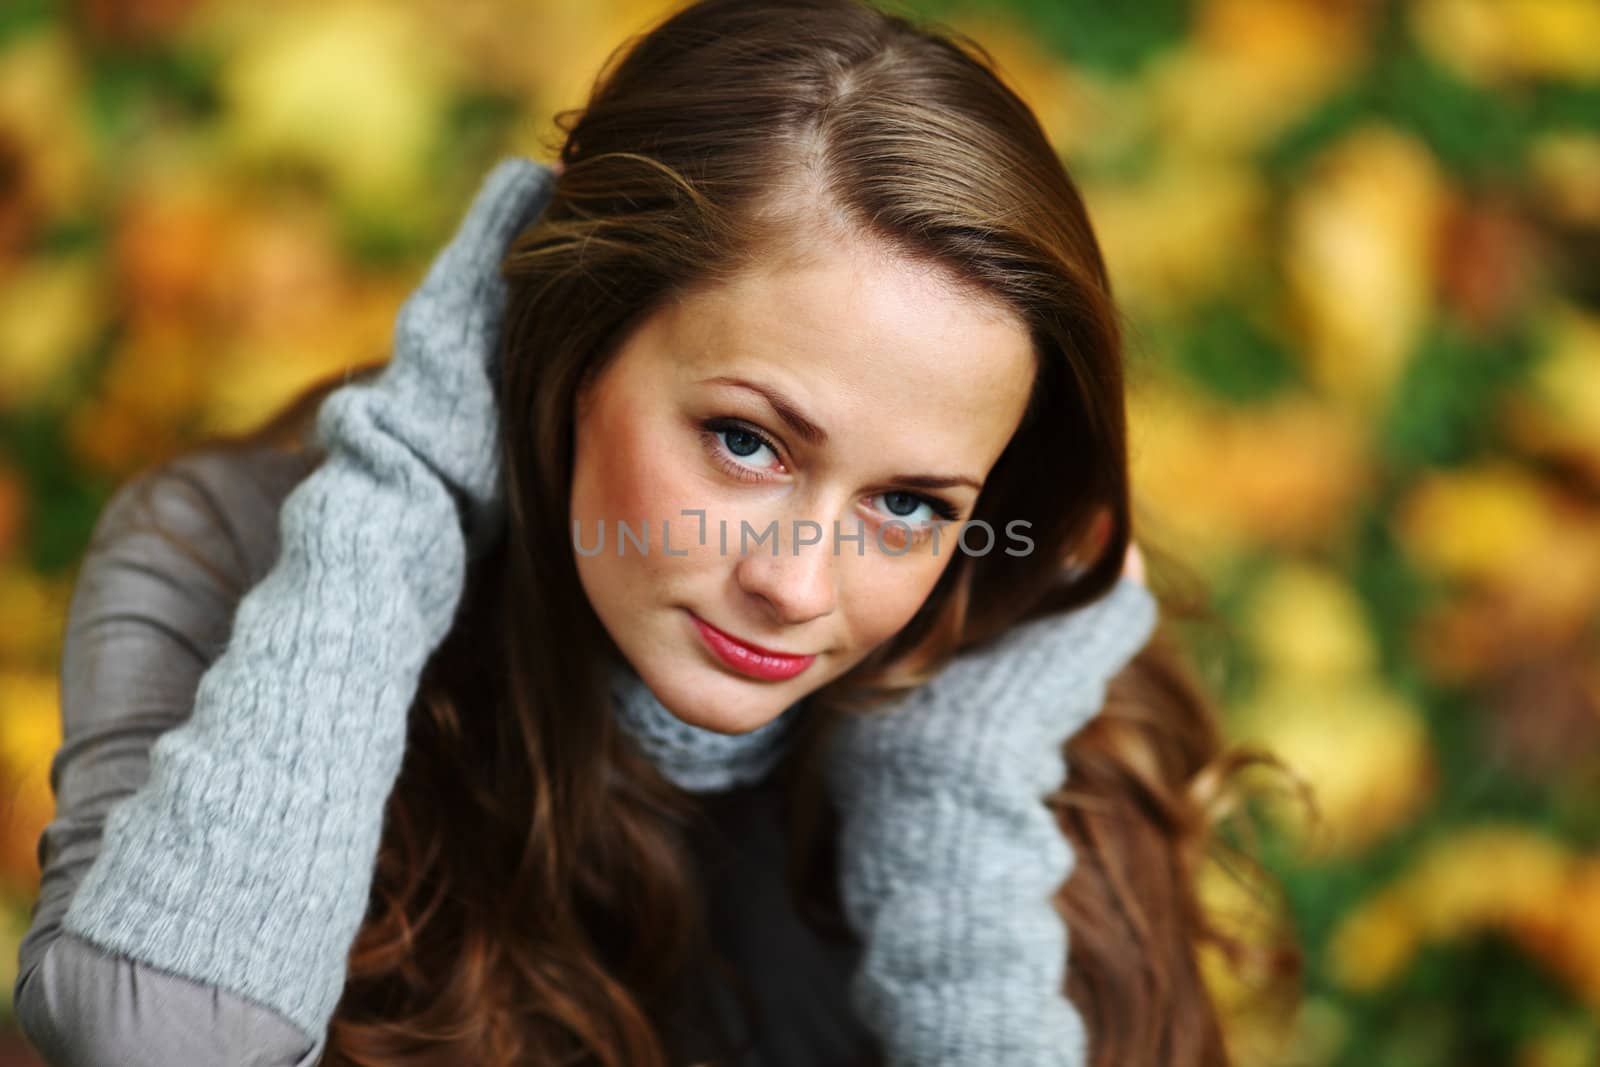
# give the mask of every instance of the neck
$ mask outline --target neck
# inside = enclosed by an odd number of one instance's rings
[[[667,779],[689,792],[719,792],[754,783],[765,777],[776,765],[786,751],[805,704],[797,702],[771,722],[744,734],[724,734],[686,723],[670,712],[626,660],[610,659],[606,667],[618,721]]]

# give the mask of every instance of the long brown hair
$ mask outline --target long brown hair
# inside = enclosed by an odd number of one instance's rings
[[[423,674],[401,776],[392,795],[367,917],[356,939],[323,1062],[330,1065],[547,1064],[665,1067],[677,985],[690,968],[713,965],[688,848],[698,803],[662,778],[614,725],[597,663],[606,636],[580,588],[567,534],[575,394],[654,308],[692,288],[717,284],[821,228],[866,235],[1021,315],[1035,341],[1039,373],[1026,417],[992,471],[973,518],[1031,522],[1032,554],[956,555],[913,620],[855,670],[814,695],[805,731],[781,768],[791,841],[790,882],[803,915],[832,937],[841,929],[829,862],[836,824],[820,787],[818,756],[830,722],[925,681],[952,655],[1025,619],[1076,608],[1109,591],[1133,534],[1120,327],[1105,266],[1080,195],[1037,122],[978,43],[952,30],[851,0],[700,0],[623,45],[607,63],[585,107],[558,115],[563,172],[545,212],[516,239],[502,265],[509,287],[497,381],[509,509],[504,535],[470,570],[458,622]],[[1200,865],[1225,847],[1216,826],[1238,771],[1271,758],[1225,747],[1216,714],[1171,625],[1177,617],[1208,617],[1199,597],[1161,591],[1179,565],[1143,538],[1164,609],[1156,637],[1111,684],[1104,710],[1064,747],[1067,786],[1049,801],[1076,854],[1076,868],[1056,898],[1072,945],[1065,990],[1087,1020],[1092,1064],[1225,1065],[1230,1057],[1197,952],[1208,943],[1235,965],[1262,958],[1273,990],[1294,988],[1301,957],[1289,938],[1253,945],[1214,924],[1196,888]],[[309,390],[247,444],[303,425],[338,377]]]

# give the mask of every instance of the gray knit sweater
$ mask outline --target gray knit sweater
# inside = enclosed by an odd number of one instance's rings
[[[398,314],[392,363],[373,381],[348,383],[324,400],[316,430],[328,458],[286,498],[279,517],[281,552],[271,572],[240,601],[226,649],[201,678],[191,718],[153,744],[148,782],[108,814],[102,849],[69,906],[62,927],[98,947],[272,1008],[309,1035],[323,1034],[345,983],[346,958],[366,907],[388,798],[399,772],[407,715],[423,665],[453,625],[468,562],[503,516],[491,362],[506,295],[498,264],[509,239],[537,217],[554,186],[548,168],[510,157],[490,171],[457,232]],[[848,917],[866,945],[850,998],[895,1067],[1079,1065],[1087,1062],[1084,1026],[1063,992],[1068,957],[1066,931],[1050,899],[1072,870],[1073,854],[1041,799],[1065,779],[1061,746],[1102,704],[1106,683],[1150,637],[1158,612],[1150,593],[1126,578],[1107,597],[1068,615],[1018,626],[993,648],[964,656],[893,708],[848,722],[829,750],[825,778],[843,817],[842,891]],[[736,738],[691,728],[671,717],[631,670],[615,675],[618,720],[683,788],[715,791],[769,772],[803,704],[756,732]]]

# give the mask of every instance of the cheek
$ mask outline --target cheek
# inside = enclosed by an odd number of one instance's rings
[[[852,631],[863,648],[862,654],[893,636],[914,616],[934,587],[948,559],[925,559],[914,562],[874,557],[871,547],[863,559],[850,558],[857,571],[851,577],[849,591]]]
[[[636,525],[642,520],[649,520],[652,525],[658,524],[670,490],[665,483],[671,472],[659,449],[652,449],[652,432],[638,421],[614,420],[587,428],[592,432],[580,435],[573,488],[573,517],[584,519],[587,530],[603,518],[609,528],[621,519]]]
[[[675,554],[694,545],[698,521],[678,515],[680,509],[697,501],[689,462],[680,440],[669,443],[668,429],[652,425],[642,418],[609,418],[596,411],[594,419],[583,427],[578,437],[571,502],[571,520],[577,522],[585,550],[590,553],[601,540],[601,520],[604,524],[603,550],[596,554],[576,556],[586,586],[616,586],[620,591],[645,592],[652,575],[678,573],[696,557]],[[618,549],[621,523],[626,522],[632,534],[620,554]],[[670,528],[671,557],[662,550],[663,519]],[[648,553],[638,549],[647,532]]]

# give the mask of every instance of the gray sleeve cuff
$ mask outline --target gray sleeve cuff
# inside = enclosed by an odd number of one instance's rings
[[[106,952],[72,934],[57,937],[19,987],[14,1010],[24,1036],[50,1067],[280,1067],[313,1067],[325,1049],[325,1035],[309,1036],[276,1012],[223,991]]]

